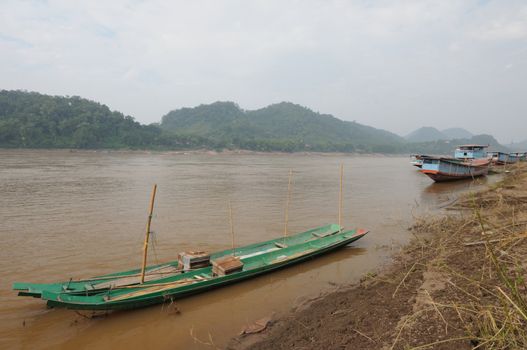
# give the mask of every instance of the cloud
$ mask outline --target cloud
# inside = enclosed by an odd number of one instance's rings
[[[473,39],[487,41],[510,41],[527,39],[527,5],[523,2],[492,2],[481,8],[474,14],[470,21],[471,25],[467,30],[467,36]]]
[[[36,1],[4,0],[0,5],[0,87],[36,90],[46,93],[84,96],[107,104],[144,122],[154,122],[171,109],[219,100],[234,100],[247,110],[283,100],[290,100],[336,116],[392,130],[403,134],[423,125],[435,125],[439,127],[462,126],[477,132],[497,133],[502,139],[511,135],[504,125],[499,131],[492,120],[498,113],[502,121],[513,120],[526,111],[522,95],[527,71],[525,50],[527,11],[522,1],[347,1],[341,0],[271,1],[129,1],[125,0],[77,2],[62,0]]]

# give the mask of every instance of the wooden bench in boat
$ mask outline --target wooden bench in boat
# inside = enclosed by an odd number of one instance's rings
[[[106,289],[137,284],[141,283],[141,276],[136,274],[137,275],[129,276],[116,277],[116,279],[104,282],[93,284],[86,284],[84,289],[89,290]],[[167,277],[173,276],[182,272],[182,270],[172,265],[164,265],[148,270],[145,274],[145,282]]]

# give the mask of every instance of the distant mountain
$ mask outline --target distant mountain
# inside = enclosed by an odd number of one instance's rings
[[[410,143],[406,146],[410,153],[430,154],[441,155],[452,155],[457,146],[461,145],[470,144],[489,145],[488,151],[495,151],[510,152],[510,149],[502,145],[491,135],[481,134],[483,135],[476,135],[470,138],[466,139],[443,140],[439,140],[431,142]]]
[[[465,129],[461,128],[451,128],[440,131],[444,135],[445,135],[447,140],[460,139],[469,139],[474,136],[473,134]]]
[[[493,151],[497,151],[510,152],[510,149],[505,146],[501,145],[492,135],[484,134],[480,134],[482,135],[475,135],[471,138],[469,140],[468,138],[466,144],[470,144],[489,145],[489,150]]]
[[[211,104],[171,111],[162,118],[161,128],[183,134],[189,134],[208,138],[227,147],[261,150],[281,150],[296,151],[300,150],[331,151],[399,152],[403,150],[404,139],[392,133],[354,122],[343,121],[328,114],[321,114],[299,105],[288,102],[275,104],[253,111],[243,110],[233,102],[216,102]]]
[[[507,145],[506,146],[514,152],[526,152],[527,150],[527,140],[524,140],[524,141],[516,143],[512,143]]]
[[[422,127],[405,136],[405,139],[409,142],[429,142],[449,139],[437,129],[433,127]]]
[[[422,127],[405,136],[405,139],[409,142],[432,142],[442,140],[469,139],[474,136],[474,135],[465,129],[461,128],[451,128],[440,131],[434,127]]]

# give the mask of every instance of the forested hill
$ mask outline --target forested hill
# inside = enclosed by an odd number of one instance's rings
[[[197,146],[202,140],[192,140],[165,134],[155,125],[142,125],[129,116],[125,116],[121,112],[112,111],[106,106],[99,103],[78,97],[66,97],[45,95],[33,92],[1,90],[0,95],[0,147],[43,148],[87,148],[91,149],[102,148],[155,148],[164,147],[177,148]]]
[[[342,121],[330,115],[318,113],[302,106],[286,102],[271,105],[261,109],[250,111],[241,110],[234,102],[218,102],[208,105],[203,105],[193,108],[184,108],[172,111],[162,118],[161,128],[185,134],[198,135],[229,147],[260,150],[276,150],[299,151],[303,150],[324,151],[348,151],[396,153],[404,150],[404,139],[392,133],[352,122]]]
[[[344,152],[409,153],[450,154],[457,144],[470,143],[492,144],[494,150],[504,147],[489,135],[475,136],[471,139],[412,143],[392,133],[353,122],[342,121],[330,115],[322,114],[292,103],[283,102],[252,111],[240,109],[234,102],[220,102],[175,110],[165,115],[160,124],[142,125],[131,117],[110,109],[105,105],[79,97],[48,96],[34,92],[1,90],[0,95],[0,148],[20,148],[149,149],[169,150],[188,149],[240,149],[258,151],[276,151],[293,152],[297,151]]]
[[[109,147],[121,147],[129,144],[142,145],[157,132],[156,128],[142,126],[131,118],[118,112],[112,112],[108,107],[95,102],[77,97],[59,97],[44,95],[32,92],[12,91],[0,91],[0,145],[5,146],[36,147],[63,147],[86,148]]]

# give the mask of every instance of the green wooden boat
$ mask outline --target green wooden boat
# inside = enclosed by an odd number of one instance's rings
[[[257,253],[242,255],[239,259],[244,263],[241,271],[222,276],[213,275],[211,266],[181,274],[146,282],[142,284],[118,287],[104,290],[79,292],[75,291],[55,291],[47,289],[41,291],[41,296],[50,307],[64,307],[69,309],[104,310],[133,309],[161,303],[233,283],[297,263],[331,251],[351,243],[363,237],[368,231],[362,230],[343,231],[318,237],[310,232],[309,234],[312,238],[294,245],[287,246],[283,245],[278,249],[265,249]],[[283,238],[276,240],[280,242]]]
[[[13,283],[13,290],[19,291],[18,296],[28,296],[40,298],[44,291],[59,294],[65,292],[73,294],[78,293],[91,294],[117,287],[122,287],[140,284],[140,275],[141,269],[133,269],[133,270],[118,272],[84,279],[64,281],[62,282],[45,284],[27,283]],[[335,234],[340,231],[340,226],[335,224],[330,224],[297,234],[236,248],[235,251],[237,256],[244,258],[255,256],[282,249],[281,247],[287,247],[305,243],[323,237]],[[166,263],[146,267],[145,282],[150,284],[176,277],[181,278],[185,278],[189,272],[182,271],[178,266],[178,261],[177,260]],[[233,253],[232,249],[228,249],[211,254],[211,261]]]

